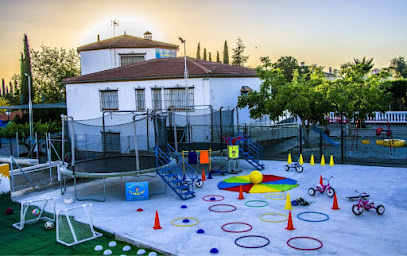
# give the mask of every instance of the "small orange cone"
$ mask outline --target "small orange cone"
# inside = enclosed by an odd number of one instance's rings
[[[322,187],[323,184],[323,179],[321,174],[320,177],[320,181],[319,182]]]
[[[292,216],[291,212],[290,210],[289,214],[287,226],[285,229],[290,230],[294,230],[295,228],[293,227]]]
[[[340,208],[338,206],[337,197],[335,192],[334,197],[333,205],[332,209],[335,210],[339,210]]]
[[[202,181],[206,181],[205,172],[204,167],[202,170]]]
[[[162,226],[161,228],[160,223],[158,215],[158,211],[156,211],[155,219],[155,223],[153,229],[162,229]]]
[[[245,199],[243,196],[243,192],[242,185],[240,185],[239,196],[237,199]]]

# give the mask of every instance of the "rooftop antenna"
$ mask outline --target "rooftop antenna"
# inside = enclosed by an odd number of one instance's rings
[[[111,20],[111,25],[113,28],[113,37],[115,37],[115,28],[119,26],[119,20]]]

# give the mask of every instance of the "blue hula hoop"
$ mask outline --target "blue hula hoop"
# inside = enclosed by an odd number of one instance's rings
[[[303,221],[312,222],[321,222],[329,220],[329,216],[326,214],[319,212],[302,212],[297,215],[297,218]],[[320,220],[312,220],[301,218],[300,215],[304,214],[308,214],[310,213],[315,214],[319,214],[324,216],[327,218]]]

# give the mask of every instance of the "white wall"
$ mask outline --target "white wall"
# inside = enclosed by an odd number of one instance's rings
[[[88,51],[84,51],[80,52],[81,60],[81,75],[92,73],[109,69],[117,67],[120,67],[120,54],[128,54],[132,53],[136,54],[145,54],[145,60],[155,59],[155,48],[141,48],[137,49],[133,48],[119,48],[117,49],[104,49]]]
[[[119,110],[135,110],[135,89],[140,87],[145,89],[146,108],[152,109],[151,92],[150,88],[156,86],[164,88],[170,88],[175,87],[178,85],[184,87],[185,83],[184,79],[168,79],[164,80],[154,80],[140,81],[118,82],[89,83],[73,84],[66,84],[67,106],[68,115],[73,116],[75,120],[83,120],[101,117],[102,113],[100,110],[100,101],[99,90],[103,90],[108,88],[113,89],[118,89]],[[188,86],[194,86],[194,101],[195,105],[210,105],[209,94],[209,85],[208,81],[201,78],[197,78],[195,79],[188,79]],[[162,98],[164,101],[164,90],[162,90]]]
[[[254,77],[249,78],[210,78],[210,96],[211,104],[214,110],[218,110],[222,107],[227,108],[227,107],[232,108],[236,107],[238,98],[241,94],[241,90],[242,86],[247,86],[254,90],[259,90],[261,82],[260,78]],[[249,112],[248,108],[238,109],[239,121],[240,124],[244,123],[250,120]],[[235,117],[235,122],[237,121]]]

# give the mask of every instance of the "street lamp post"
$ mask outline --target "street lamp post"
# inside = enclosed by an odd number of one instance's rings
[[[9,140],[10,148],[10,155],[11,157],[13,153],[12,152],[12,141],[10,136]],[[8,122],[7,126],[9,124],[11,111],[8,109],[7,108],[6,113],[8,117]]]
[[[182,39],[184,38],[179,37],[179,39],[184,46],[184,79],[185,83],[186,101],[186,142],[189,142],[189,97],[188,78],[188,73],[186,61],[186,40]]]
[[[33,126],[33,118],[32,109],[31,92],[31,82],[30,77],[27,73],[23,73],[27,76],[28,80],[28,84],[29,104],[29,121],[30,139],[30,147],[32,144]]]

